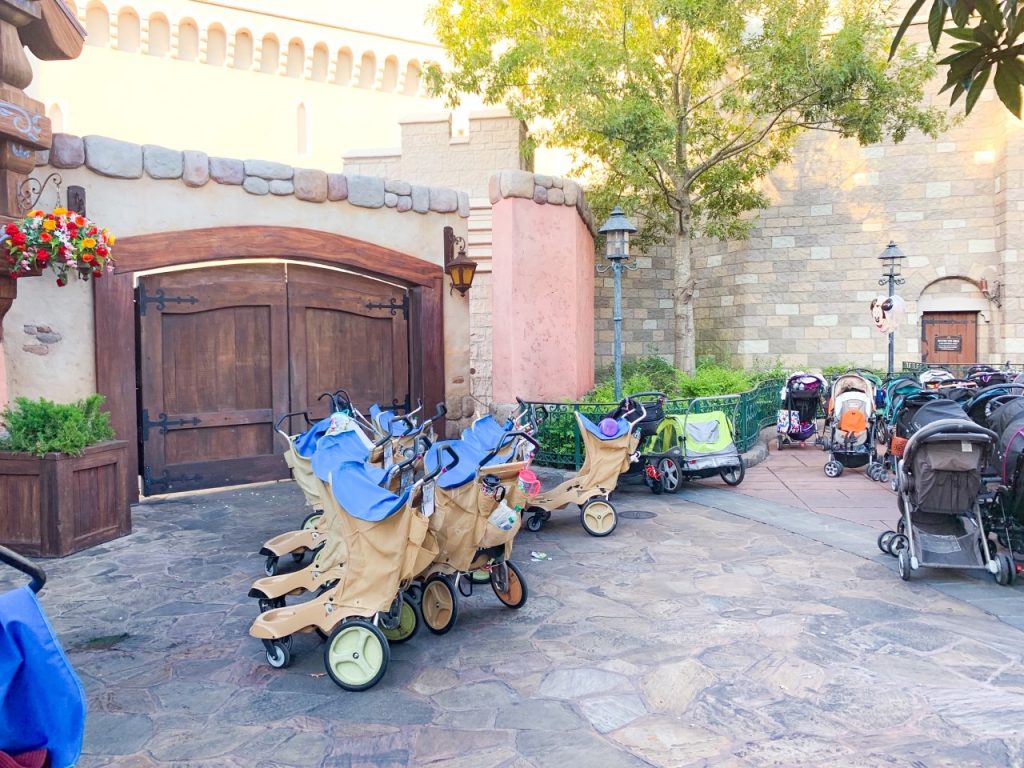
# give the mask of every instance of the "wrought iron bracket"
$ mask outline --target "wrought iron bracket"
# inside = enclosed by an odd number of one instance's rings
[[[168,303],[172,303],[180,305],[185,304],[194,305],[199,303],[199,299],[194,296],[166,296],[164,289],[158,289],[155,294],[151,295],[146,292],[145,285],[140,285],[137,303],[138,303],[140,317],[145,315],[149,304],[155,304],[157,311],[161,312],[165,310]]]
[[[904,285],[906,281],[905,278],[893,276],[891,279],[894,286]],[[878,280],[878,286],[887,286],[890,281],[890,276],[886,276]]]
[[[148,414],[148,409],[143,409],[141,417],[140,426],[141,441],[144,442],[149,439],[149,430],[152,428],[158,428],[161,435],[166,435],[169,429],[173,427],[192,426],[197,426],[202,422],[198,417],[184,418],[172,420],[168,418],[167,413],[160,413],[157,421],[150,421]]]
[[[617,269],[620,271],[635,271],[639,268],[639,264],[635,261],[631,262],[625,261],[616,261],[603,266],[600,265],[596,266],[596,270],[599,274],[603,274],[609,271]]]
[[[390,310],[390,316],[396,316],[398,310],[401,310],[404,319],[408,320],[409,312],[409,294],[406,293],[401,303],[396,303],[394,298],[389,299],[389,303],[377,303],[369,302],[364,306],[368,309],[385,309]]]
[[[42,182],[32,177],[27,178],[18,185],[17,192],[17,198],[23,212],[33,209],[48,185],[52,182],[56,189],[57,200],[59,206],[61,187],[63,180],[60,174],[52,171]]]
[[[143,495],[147,496],[151,495],[155,492],[170,490],[174,483],[195,482],[202,480],[202,475],[187,475],[174,477],[170,476],[169,471],[165,470],[159,477],[153,477],[152,468],[148,465],[144,467],[142,476],[143,484]]]

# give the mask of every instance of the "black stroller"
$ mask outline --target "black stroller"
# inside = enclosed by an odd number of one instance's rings
[[[822,377],[802,372],[798,372],[789,376],[780,394],[781,404],[777,420],[777,445],[780,450],[785,446],[798,444],[802,446],[817,435],[817,417],[824,404],[824,396],[827,390],[827,383]],[[820,444],[820,438],[814,441]]]
[[[85,720],[85,697],[81,684],[61,648],[36,598],[47,578],[41,568],[7,548],[0,546],[0,561],[29,576],[31,584],[0,595],[0,752],[12,757],[24,755],[28,763],[48,760],[49,768],[67,768],[74,765],[81,753]]]

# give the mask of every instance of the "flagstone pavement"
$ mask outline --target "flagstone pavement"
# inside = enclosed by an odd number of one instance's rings
[[[321,643],[313,633],[295,638],[291,668],[269,668],[261,644],[247,634],[258,608],[245,594],[262,569],[261,543],[303,519],[301,495],[291,482],[161,498],[135,507],[132,535],[61,560],[45,561],[49,579],[41,600],[89,695],[89,715],[82,766],[242,768],[385,766],[612,768],[631,766],[864,766],[1024,766],[1024,587],[998,587],[990,578],[922,573],[904,584],[874,544],[878,529],[896,518],[891,492],[853,471],[831,482],[821,472],[825,454],[810,448],[775,452],[734,491],[717,480],[694,483],[677,496],[654,496],[641,486],[624,488],[613,498],[620,512],[654,514],[623,518],[611,537],[588,537],[573,510],[558,511],[540,534],[520,533],[514,555],[529,585],[529,601],[517,612],[502,607],[486,585],[461,603],[457,625],[444,637],[422,632],[393,650],[389,671],[374,689],[359,694],[342,691],[324,674]],[[550,559],[532,560],[530,551],[543,551]]]

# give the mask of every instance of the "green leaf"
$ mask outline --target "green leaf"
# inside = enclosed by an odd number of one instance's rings
[[[954,38],[966,41],[975,41],[974,29],[968,28],[948,27],[944,31],[945,34]]]
[[[925,0],[914,0],[902,21],[899,27],[891,45],[889,55],[890,60],[894,57],[898,47],[907,30],[921,8],[924,4]],[[942,2],[942,0],[935,0],[936,5]]]
[[[970,114],[974,106],[988,81],[990,75],[991,63],[981,69],[974,77],[967,94],[966,103],[966,114]]]
[[[1017,12],[1014,16],[1007,35],[1006,42],[1012,45],[1024,30],[1024,12]]]
[[[948,11],[948,7],[940,0],[936,0],[933,5],[929,15],[928,24],[929,39],[933,50],[938,48],[941,36]]]
[[[978,47],[980,45],[975,42],[967,43],[969,42],[962,42],[956,44],[952,46],[952,49],[959,52],[964,52],[972,50]]]
[[[1011,113],[1020,118],[1022,105],[1021,84],[1011,66],[1006,66],[1005,62],[1000,62],[997,66],[994,84],[998,95],[1003,104]]]
[[[965,26],[969,20],[972,10],[967,3],[961,0],[952,5],[952,17],[955,24],[960,27]]]
[[[955,82],[955,86],[952,93],[949,103],[951,107],[963,93],[964,94],[966,90],[962,82]],[[947,89],[952,82],[949,82],[943,89],[943,91]]]
[[[1003,16],[995,1],[996,0],[977,0],[977,9],[981,16],[996,30],[1000,32],[1005,29]]]

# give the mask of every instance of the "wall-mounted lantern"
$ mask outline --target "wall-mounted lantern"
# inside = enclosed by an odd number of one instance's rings
[[[463,297],[471,287],[478,264],[467,257],[465,238],[454,235],[453,227],[447,226],[443,229],[444,241],[444,271],[451,278],[450,293],[454,290],[458,290]]]

